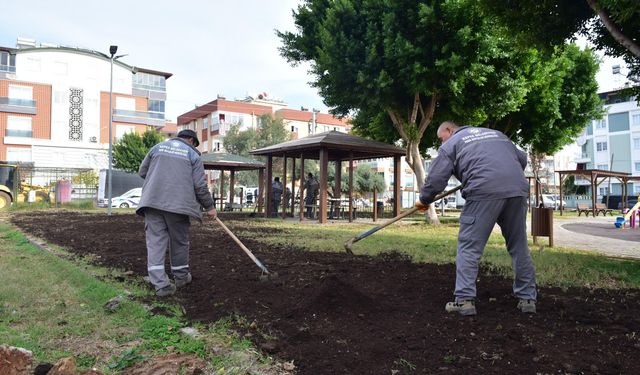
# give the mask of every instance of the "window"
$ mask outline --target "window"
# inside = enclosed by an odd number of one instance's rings
[[[40,72],[41,70],[41,60],[38,58],[36,58],[31,57],[26,59],[26,66],[27,70],[35,72]]]
[[[135,100],[134,98],[122,97],[116,97],[116,109],[135,111]]]
[[[0,71],[11,72],[15,72],[15,55],[12,55],[8,52],[4,51],[0,51]]]
[[[9,98],[16,99],[21,99],[32,100],[33,96],[33,90],[31,86],[25,86],[9,85]]]
[[[634,188],[634,195],[640,195],[640,185],[635,185]]]
[[[202,149],[204,152],[208,152],[209,151],[208,146],[208,139],[207,141],[203,141],[202,145]]]
[[[15,137],[32,137],[32,121],[30,117],[26,117],[8,116],[6,136]]]
[[[607,127],[606,120],[604,119],[599,119],[601,120],[596,120],[596,129],[606,129]]]
[[[215,142],[213,151],[220,151],[220,142]]]
[[[298,128],[295,126],[291,126],[291,132],[295,132],[294,133],[298,131]]]
[[[596,145],[597,151],[607,151],[607,142],[597,142]]]
[[[608,165],[606,164],[598,164],[596,168],[596,169],[601,170],[608,170]]]
[[[134,74],[132,83],[134,88],[144,89],[145,90],[162,91],[162,92],[166,91],[166,78],[163,76],[150,74],[148,73],[139,72]]]
[[[66,91],[54,91],[54,103],[59,104],[68,104],[68,101],[69,99]]]
[[[208,116],[203,118],[203,129],[208,129],[209,127],[209,118]]]
[[[635,172],[640,172],[640,162],[635,162],[634,164],[634,168]]]
[[[608,195],[608,187],[600,187],[599,190],[599,194],[600,196],[604,196]]]
[[[640,150],[640,138],[633,138],[633,148],[637,150]]]
[[[7,160],[14,162],[32,162],[32,154],[30,148],[7,148]]]
[[[631,120],[632,126],[640,126],[640,114],[632,114],[631,116]]]
[[[148,111],[151,112],[155,112],[164,113],[165,111],[165,101],[161,100],[155,100],[149,99],[148,102]]]

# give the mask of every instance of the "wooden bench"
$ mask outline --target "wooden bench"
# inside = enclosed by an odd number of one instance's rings
[[[596,215],[598,215],[601,211],[603,214],[603,216],[606,216],[607,211],[610,215],[611,216],[613,216],[613,209],[609,209],[604,203],[596,203]]]
[[[591,213],[592,213],[592,209],[586,204],[582,204],[578,203],[576,209],[577,213],[578,211],[578,216],[581,216],[581,212],[582,214],[584,212],[586,217],[588,217],[590,212]]]

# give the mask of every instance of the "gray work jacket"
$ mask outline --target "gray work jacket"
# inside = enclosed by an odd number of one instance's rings
[[[500,199],[521,196],[529,196],[529,185],[524,174],[524,170],[527,164],[527,155],[516,147],[504,134],[498,131],[486,128],[465,126],[458,129],[438,150],[438,155],[433,161],[420,193],[420,200],[424,205],[433,202],[435,196],[446,188],[449,178],[453,175],[463,184],[462,195],[466,200],[476,201]]]
[[[187,215],[202,222],[201,206],[208,211],[214,207],[214,203],[208,188],[204,171],[204,167],[198,151],[186,141],[180,138],[172,138],[154,146],[145,157],[139,169],[139,175],[145,179],[142,189],[142,194],[138,208],[137,213],[143,216],[145,208],[153,208],[174,213]]]

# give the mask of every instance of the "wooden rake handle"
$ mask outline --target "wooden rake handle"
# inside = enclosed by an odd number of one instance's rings
[[[351,248],[353,244],[370,235],[389,225],[394,223],[408,216],[413,214],[418,211],[418,207],[414,207],[387,221],[382,224],[372,228],[354,237],[345,243],[344,247],[347,253],[352,254]],[[452,189],[439,194],[434,198],[434,201],[441,199],[457,191],[462,188],[462,184]]]
[[[224,230],[241,248],[253,261],[264,273],[269,274],[269,272],[267,269],[253,254],[235,235],[220,219],[216,216],[215,220]]]

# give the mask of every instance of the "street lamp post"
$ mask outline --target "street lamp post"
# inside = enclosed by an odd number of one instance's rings
[[[109,126],[108,161],[108,178],[107,185],[108,207],[107,214],[111,216],[112,210],[112,161],[113,157],[112,152],[112,143],[113,139],[112,134],[112,129],[113,113],[112,104],[113,82],[113,67],[114,55],[116,54],[118,47],[114,45],[111,45],[109,50],[110,54],[110,80],[109,103]]]

